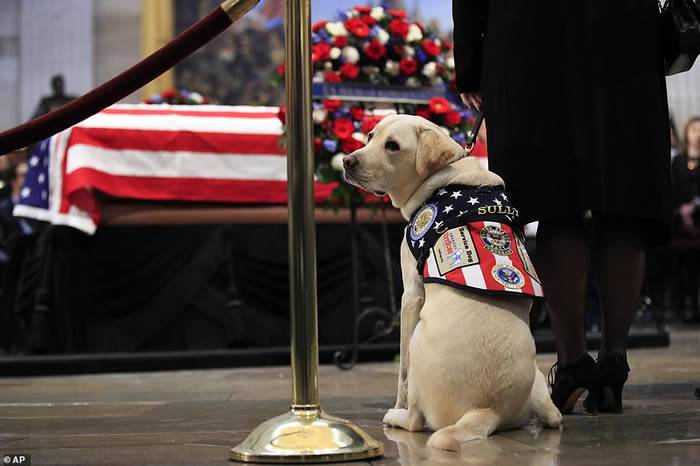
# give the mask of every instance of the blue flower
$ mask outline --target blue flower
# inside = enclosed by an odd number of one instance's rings
[[[313,32],[311,34],[311,39],[313,44],[315,44],[319,43],[322,39],[317,33]]]
[[[326,150],[331,153],[336,153],[337,149],[337,141],[330,139],[326,139],[323,141],[323,145]]]
[[[429,57],[428,56],[422,49],[418,49],[416,52],[416,57],[421,64],[425,64],[429,61]]]

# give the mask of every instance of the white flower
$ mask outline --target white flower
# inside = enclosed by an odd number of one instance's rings
[[[344,58],[345,62],[354,64],[358,62],[360,58],[359,51],[355,47],[347,46],[342,49],[342,57]]]
[[[434,41],[434,42],[437,46],[441,46],[442,42],[441,41],[439,38],[435,38]]]
[[[312,111],[313,119],[315,123],[319,124],[326,120],[328,111],[324,108],[320,108]]]
[[[337,47],[332,47],[329,54],[331,59],[334,60],[338,59],[341,55],[341,49]]]
[[[198,104],[202,104],[204,103],[204,99],[202,95],[196,92],[193,92],[189,94],[189,99]]]
[[[415,55],[415,51],[413,47],[409,46],[405,46],[404,48],[404,52],[406,56],[411,57]]]
[[[374,66],[365,66],[361,68],[363,72],[364,73],[369,76],[372,76],[377,74],[381,71],[378,67]]]
[[[408,33],[406,39],[409,42],[418,41],[422,39],[423,35],[421,29],[415,24],[411,24],[409,27]]]
[[[420,87],[421,85],[420,81],[415,77],[413,75],[406,80],[406,85],[409,87]]]
[[[431,84],[436,87],[442,85],[443,83],[443,79],[438,76],[434,76],[436,77],[431,78]]]
[[[313,78],[313,82],[320,82],[324,81],[324,75],[322,71],[318,71],[314,74]]]
[[[400,70],[399,63],[395,61],[389,60],[388,59],[385,65],[385,70],[389,75],[394,76],[398,76],[400,72]]]
[[[354,139],[364,144],[366,144],[366,138],[367,138],[365,134],[360,132],[355,132],[350,136]]]
[[[343,171],[343,158],[347,155],[343,153],[339,153],[335,155],[334,155],[331,160],[331,167],[337,171]]]
[[[455,63],[454,58],[455,57],[452,56],[448,57],[445,63],[447,68],[452,71],[455,67]]]
[[[376,37],[379,42],[383,45],[387,43],[390,38],[390,35],[382,28],[377,28],[376,31]]]
[[[370,13],[370,16],[376,20],[379,21],[384,18],[385,14],[384,12],[384,8],[380,7],[373,7]]]
[[[359,16],[359,12],[353,9],[352,9],[348,11],[347,14],[349,18],[357,17]]]
[[[426,77],[431,78],[435,76],[436,72],[436,63],[431,61],[432,62],[429,62],[423,67],[422,72]]]
[[[342,22],[327,22],[326,27],[327,31],[333,36],[347,36],[347,30]]]

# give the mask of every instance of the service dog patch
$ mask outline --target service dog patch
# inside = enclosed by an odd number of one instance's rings
[[[482,228],[479,235],[486,249],[495,254],[505,256],[511,255],[513,251],[512,248],[512,240],[509,234],[505,230],[498,226],[492,225],[487,225]]]
[[[525,278],[519,270],[508,264],[495,264],[491,271],[493,278],[506,288],[515,289],[519,289],[523,287],[525,283]]]
[[[437,241],[433,249],[433,253],[436,260],[439,272],[443,276],[453,270],[470,265],[479,264],[479,258],[469,231],[467,226],[460,227],[451,229],[444,233]]]
[[[437,217],[438,210],[436,205],[432,204],[428,204],[415,214],[413,221],[410,227],[410,236],[412,240],[419,240],[427,233],[435,221]]]

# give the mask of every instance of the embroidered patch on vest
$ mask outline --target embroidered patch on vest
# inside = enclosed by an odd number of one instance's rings
[[[433,252],[438,268],[439,273],[443,276],[453,270],[467,266],[479,263],[479,258],[468,228],[466,225],[460,227],[451,229],[444,233],[438,240],[433,248]]]
[[[438,209],[434,204],[428,204],[414,215],[414,220],[410,227],[410,237],[414,240],[419,240],[427,233],[437,217]]]
[[[484,244],[486,249],[495,254],[505,256],[511,255],[513,251],[512,248],[512,240],[509,234],[499,227],[492,225],[487,225],[481,229],[479,236]]]
[[[491,271],[493,278],[506,288],[515,289],[519,289],[523,287],[525,283],[525,279],[521,272],[514,267],[508,264],[495,264]]]

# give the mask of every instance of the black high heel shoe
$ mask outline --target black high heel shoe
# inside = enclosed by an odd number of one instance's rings
[[[591,393],[583,405],[597,405],[598,411],[609,413],[622,413],[622,393],[624,385],[627,380],[630,369],[624,356],[619,353],[613,353],[598,361],[599,375],[599,391],[596,398],[593,398]]]
[[[564,366],[557,363],[550,369],[549,376],[549,382],[552,388],[551,398],[554,403],[562,414],[570,414],[580,396],[587,390],[592,394],[597,394],[592,398],[597,400],[599,372],[597,364],[590,355],[586,354],[577,361]],[[592,413],[597,413],[597,404],[592,403],[585,408]]]

